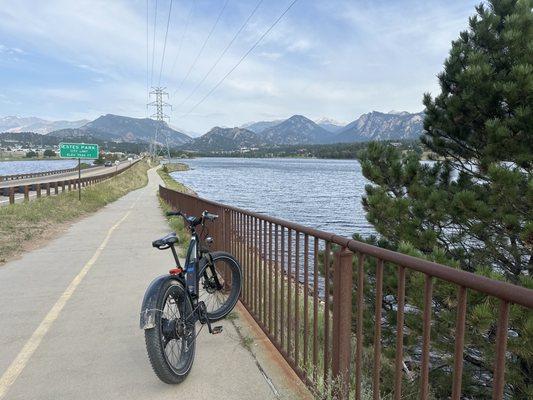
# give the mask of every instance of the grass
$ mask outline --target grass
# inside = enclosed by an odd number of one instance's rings
[[[181,163],[169,163],[165,164],[157,171],[164,183],[167,188],[180,192],[185,193],[192,194],[196,194],[191,189],[180,183],[174,180],[170,175],[170,173],[180,171],[185,171],[189,170],[188,165]]]
[[[168,173],[176,172],[181,171],[187,171],[190,169],[188,165],[184,163],[167,163],[162,166],[161,170]]]
[[[174,180],[169,174],[178,171],[185,171],[190,168],[185,164],[179,163],[167,163],[157,170],[158,173],[167,188],[180,192],[191,194],[195,194],[193,191],[184,185]],[[190,236],[189,232],[186,228],[183,219],[180,217],[167,217],[167,220],[172,230],[175,231],[179,239],[179,243],[181,244],[178,249],[178,254],[184,258],[187,248],[186,244],[190,241]],[[163,212],[171,211],[172,207],[170,206],[160,198],[160,205]]]
[[[21,253],[33,240],[50,237],[57,230],[57,226],[96,211],[106,205],[118,199],[131,191],[145,186],[148,182],[147,171],[150,167],[148,161],[140,161],[129,169],[110,179],[82,189],[82,201],[78,201],[78,191],[65,192],[55,196],[43,197],[27,202],[14,204],[9,206],[0,207],[0,264],[6,262],[9,258]]]

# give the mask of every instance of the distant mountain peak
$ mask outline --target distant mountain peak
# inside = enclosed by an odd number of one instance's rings
[[[197,151],[236,151],[264,146],[266,144],[261,136],[247,129],[238,127],[227,128],[216,126],[200,137],[196,138],[192,142],[182,146],[183,149]]]
[[[385,113],[378,111],[374,111],[363,114],[357,119],[344,127],[336,136],[337,142],[347,142],[377,140],[394,140],[417,139],[423,132],[423,112],[415,113],[403,112]]]
[[[54,121],[44,119],[36,117],[26,117],[15,115],[11,116],[0,117],[0,132],[32,132],[42,134],[46,134],[55,130],[69,128],[78,128],[89,122],[88,120],[68,121],[64,120]]]
[[[326,117],[322,117],[315,120],[313,121],[319,125],[322,124],[329,124],[333,125],[342,126],[346,125],[346,122],[342,122],[332,118]]]
[[[400,111],[392,110],[387,113],[387,114],[402,115],[409,115],[410,113],[406,111]]]
[[[307,117],[297,114],[280,123],[260,133],[269,141],[276,144],[310,144],[327,143],[331,134],[331,132],[321,127]]]
[[[190,142],[192,139],[184,133],[174,130],[165,121],[158,121],[148,118],[136,118],[111,114],[107,114],[101,116],[94,120],[77,129],[73,129],[54,131],[53,134],[60,137],[85,136],[91,136],[99,139],[120,142],[132,142],[147,143],[152,141],[157,130],[160,143],[166,143],[167,138],[169,145],[175,146]]]

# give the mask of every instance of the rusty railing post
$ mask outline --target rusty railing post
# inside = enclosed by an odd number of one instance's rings
[[[10,204],[14,204],[15,202],[15,189],[12,185],[9,189],[9,202]]]
[[[333,277],[333,343],[332,366],[333,381],[337,399],[347,399],[349,394],[349,373],[351,349],[350,348],[351,328],[352,306],[352,262],[353,254],[346,247],[335,253]]]
[[[41,185],[42,184],[38,183],[35,185],[36,195],[38,198],[41,197]]]
[[[222,219],[223,225],[221,230],[223,238],[223,247],[225,252],[230,252],[230,231],[231,227],[230,214],[229,209],[225,208],[222,210],[223,214]],[[223,275],[224,281],[231,285],[231,281],[232,277],[229,269],[224,267]]]
[[[24,199],[25,201],[29,201],[29,187],[30,186],[26,185],[24,187]]]

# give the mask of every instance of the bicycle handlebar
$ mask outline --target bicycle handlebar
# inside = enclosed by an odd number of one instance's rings
[[[175,210],[177,211],[172,211],[166,212],[166,216],[180,216],[184,218],[190,226],[194,226],[198,225],[206,220],[211,221],[213,221],[219,217],[217,214],[210,213],[207,211],[203,211],[201,217],[199,217],[189,216],[179,210]]]

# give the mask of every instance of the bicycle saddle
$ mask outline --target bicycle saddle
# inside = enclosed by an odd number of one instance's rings
[[[163,237],[152,242],[152,246],[159,249],[165,249],[178,242],[179,240],[175,232],[173,232]]]

